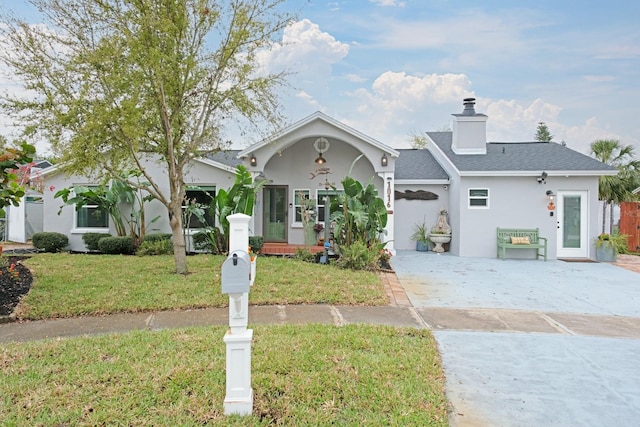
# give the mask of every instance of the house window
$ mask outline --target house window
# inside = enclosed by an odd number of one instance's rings
[[[318,214],[317,221],[326,224],[329,220],[332,213],[329,208],[334,200],[343,192],[339,190],[317,190]]]
[[[88,203],[80,207],[76,207],[76,223],[74,228],[108,229],[109,225],[109,216],[107,210],[100,207],[97,201],[93,202],[89,201]],[[86,186],[91,190],[97,190],[101,187],[95,186]]]
[[[199,229],[215,225],[215,220],[214,209],[212,203],[215,197],[216,186],[201,186],[191,186],[187,188],[185,196],[185,202],[183,205],[183,210],[185,213],[186,219],[185,223],[189,229]],[[197,210],[203,217],[202,219],[191,210]]]
[[[302,225],[302,199],[309,199],[310,195],[310,189],[293,189],[294,197],[294,213],[295,211],[294,223],[298,225]]]
[[[489,190],[485,188],[486,189],[482,189],[474,188],[469,190],[469,208],[489,208]]]

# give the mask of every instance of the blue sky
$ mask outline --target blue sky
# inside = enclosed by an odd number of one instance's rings
[[[409,147],[409,134],[450,127],[451,114],[462,112],[462,98],[472,96],[477,98],[476,110],[489,116],[487,128],[489,141],[532,141],[538,122],[545,121],[556,141],[565,141],[569,147],[587,153],[591,142],[601,138],[614,138],[635,146],[640,158],[640,3],[631,1],[576,1],[432,0],[364,0],[322,1],[312,0],[302,9],[297,22],[293,23],[263,59],[265,67],[272,69],[286,68],[296,72],[291,81],[293,88],[282,93],[286,116],[291,123],[319,110],[394,148]],[[22,0],[0,0],[0,7],[17,10],[21,14],[31,14],[22,5]]]

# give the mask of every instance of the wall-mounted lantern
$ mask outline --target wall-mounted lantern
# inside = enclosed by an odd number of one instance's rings
[[[320,154],[315,160],[315,164],[322,165],[326,163],[326,159],[321,155],[329,149],[330,145],[329,141],[323,137],[319,137],[314,141],[313,146],[315,150]]]
[[[555,206],[554,200],[556,195],[554,194],[552,190],[548,190],[547,189],[546,194],[549,200],[547,207],[551,216],[555,215],[554,214]]]
[[[253,167],[257,166],[257,160],[255,156],[255,155],[252,154],[250,160],[250,165]]]
[[[383,155],[381,159],[381,166],[386,167],[388,164],[388,159],[385,152]]]

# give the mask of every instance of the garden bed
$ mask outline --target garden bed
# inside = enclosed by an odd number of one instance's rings
[[[33,279],[30,270],[20,262],[27,257],[15,256],[5,256],[0,258],[0,316],[6,316],[10,315],[18,304],[20,300],[30,289]]]

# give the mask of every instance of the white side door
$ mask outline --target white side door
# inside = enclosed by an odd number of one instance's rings
[[[587,258],[589,246],[588,237],[588,218],[587,203],[588,195],[587,191],[559,191],[557,197],[557,258]]]

